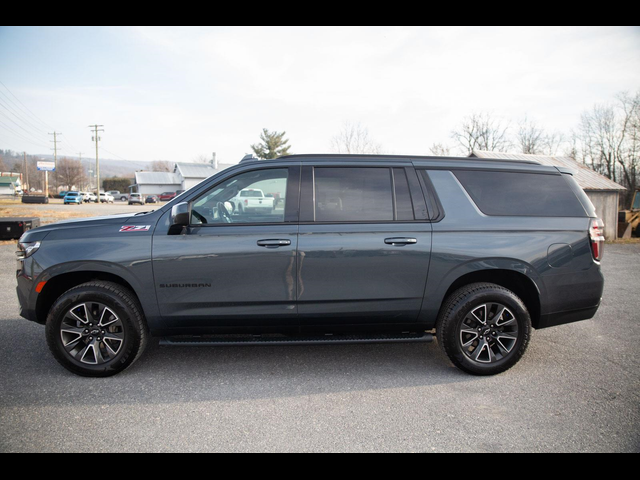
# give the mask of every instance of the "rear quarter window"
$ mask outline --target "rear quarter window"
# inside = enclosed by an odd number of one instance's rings
[[[479,171],[467,171],[461,170],[453,172],[480,210],[486,215],[499,216],[530,216],[553,217],[587,217],[585,210],[573,191],[568,181],[562,175],[513,172]]]

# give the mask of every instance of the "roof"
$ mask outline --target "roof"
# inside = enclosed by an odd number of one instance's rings
[[[181,185],[182,181],[179,175],[175,173],[165,172],[135,172],[135,184],[170,185]]]
[[[542,165],[567,168],[571,170],[574,177],[583,190],[590,191],[619,191],[626,190],[626,188],[569,157],[548,156],[525,154],[516,154],[482,151],[478,150],[471,153],[468,157],[484,159],[506,159],[534,161]]]
[[[11,185],[20,184],[20,177],[14,176],[0,176],[0,185],[6,186]]]
[[[209,177],[217,172],[217,171],[212,164],[204,163],[175,163],[174,173],[178,173],[184,178],[199,178],[204,179]]]

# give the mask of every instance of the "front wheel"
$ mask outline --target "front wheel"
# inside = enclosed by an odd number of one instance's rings
[[[501,373],[513,367],[523,356],[529,343],[532,328],[530,314],[521,299],[508,289],[494,284],[486,283],[477,283],[463,287],[455,292],[444,302],[437,324],[437,333],[438,341],[452,362],[463,371],[476,375],[493,375]]]
[[[96,281],[80,285],[66,292],[55,302],[48,315],[46,326],[46,336],[50,350],[57,361],[68,370],[78,375],[90,377],[107,377],[121,372],[134,363],[144,351],[147,341],[148,335],[141,307],[132,292],[118,284],[108,282]]]

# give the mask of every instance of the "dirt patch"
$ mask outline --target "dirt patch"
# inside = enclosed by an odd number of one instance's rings
[[[53,223],[64,220],[83,218],[87,218],[93,215],[80,211],[57,211],[52,209],[40,208],[11,208],[13,207],[0,202],[0,217],[39,217],[42,225]]]
[[[636,237],[631,237],[633,238],[623,239],[617,239],[612,241],[608,241],[605,243],[610,244],[640,244],[640,238]]]

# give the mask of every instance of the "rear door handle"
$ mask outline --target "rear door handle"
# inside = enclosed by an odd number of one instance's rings
[[[264,239],[266,240],[261,240],[257,241],[257,245],[262,247],[273,248],[277,248],[279,247],[291,245],[291,240],[285,239]]]
[[[395,237],[393,238],[387,238],[384,240],[385,244],[396,246],[410,245],[418,243],[416,238],[404,237]]]

